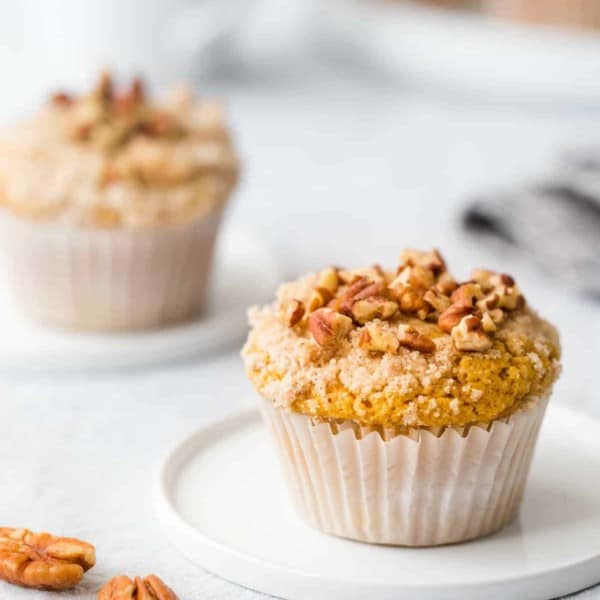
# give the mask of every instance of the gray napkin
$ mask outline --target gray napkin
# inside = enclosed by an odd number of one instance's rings
[[[474,200],[463,215],[463,223],[468,231],[495,239],[514,247],[535,261],[551,274],[567,282],[577,290],[600,299],[600,152],[594,153],[572,153],[563,158],[561,176],[508,191],[482,196]]]

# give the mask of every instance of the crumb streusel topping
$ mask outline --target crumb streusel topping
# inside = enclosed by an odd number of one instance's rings
[[[547,394],[559,372],[559,341],[556,329],[528,308],[516,282],[510,276],[485,270],[475,270],[470,281],[459,283],[449,273],[439,252],[404,251],[397,270],[387,271],[378,266],[350,271],[333,267],[280,287],[275,304],[250,310],[251,331],[243,353],[247,373],[259,392],[278,406],[316,417],[354,420],[360,424],[390,426],[443,426],[487,422],[506,416],[530,400]]]
[[[196,101],[188,90],[178,89],[162,102],[150,101],[140,80],[135,79],[125,92],[117,92],[109,75],[104,73],[96,88],[88,95],[77,97],[64,93],[57,94],[39,114],[4,134],[0,140],[0,204],[22,217],[43,221],[64,221],[86,226],[107,227],[146,227],[179,223],[210,212],[225,201],[237,180],[238,166],[220,106],[213,101]]]

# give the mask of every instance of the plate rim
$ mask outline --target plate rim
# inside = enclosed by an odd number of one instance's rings
[[[409,80],[456,90],[466,90],[471,95],[491,94],[497,100],[511,99],[521,102],[588,105],[600,96],[600,85],[588,83],[593,70],[585,71],[584,84],[573,85],[572,79],[554,77],[551,82],[537,74],[532,78],[506,74],[506,63],[501,59],[484,66],[470,60],[467,64],[462,56],[472,54],[474,45],[478,45],[476,54],[496,57],[499,53],[498,46],[511,48],[518,45],[524,53],[530,54],[537,49],[543,65],[540,72],[548,72],[548,54],[565,56],[563,48],[567,47],[579,65],[590,62],[589,55],[596,56],[600,47],[600,36],[597,32],[549,25],[530,26],[503,18],[495,18],[473,12],[421,5],[414,2],[396,3],[374,2],[372,7],[364,0],[327,0],[325,31],[344,32],[350,44],[368,52],[390,74],[408,76]],[[426,40],[441,36],[446,36],[436,44],[438,48],[449,46],[448,39],[462,39],[464,43],[452,46],[454,68],[448,69],[448,61],[439,62],[428,57],[415,69],[414,56],[430,53],[433,46]],[[348,32],[347,22],[351,19],[364,21],[368,25],[366,33]],[[475,79],[472,72],[500,71],[484,80],[478,75]],[[392,24],[394,35],[389,35]],[[583,81],[580,75],[576,81]]]
[[[45,374],[57,375],[80,374],[104,374],[109,371],[120,371],[124,369],[144,369],[160,363],[169,364],[214,350],[219,351],[228,344],[243,339],[245,328],[245,317],[240,305],[240,317],[233,318],[225,311],[212,311],[208,316],[162,328],[125,332],[90,332],[57,328],[31,322],[26,316],[19,314],[18,319],[23,323],[22,327],[32,327],[44,335],[57,336],[61,348],[48,357],[35,351],[18,349],[16,353],[8,353],[0,362],[0,373],[17,374]],[[261,237],[257,231],[233,225],[225,225],[218,236],[214,267],[219,264],[231,272],[235,252],[230,249],[238,244],[246,249],[251,248],[254,256],[260,259],[260,270],[269,274],[264,287],[272,287],[273,294],[277,283],[287,273],[285,264],[272,249],[272,245]],[[72,343],[79,349],[82,344],[97,345],[95,350],[74,361],[75,350],[69,351],[62,347]],[[11,311],[18,312],[13,300],[7,298]],[[211,296],[215,290],[213,269]],[[118,343],[121,347],[115,356],[114,348]],[[163,341],[156,350],[156,339]],[[209,332],[217,329],[219,337]],[[203,343],[199,345],[198,336],[202,337]],[[250,304],[258,299],[249,299]]]
[[[419,598],[454,599],[456,593],[483,593],[501,585],[505,595],[509,586],[520,586],[529,585],[539,590],[541,594],[526,597],[546,599],[548,591],[561,595],[576,592],[599,582],[590,580],[588,570],[596,572],[600,562],[600,550],[595,554],[565,562],[558,567],[546,568],[530,573],[491,579],[468,580],[459,583],[427,582],[420,584],[403,584],[380,582],[343,581],[309,574],[293,568],[276,564],[225,544],[208,536],[194,527],[176,509],[170,483],[188,459],[204,445],[211,443],[210,438],[216,433],[225,433],[256,425],[261,420],[258,408],[245,408],[211,421],[189,433],[170,450],[160,464],[154,487],[154,504],[163,533],[172,545],[195,564],[222,578],[267,594],[285,593],[284,597],[297,600],[309,597],[304,587],[318,582],[325,594],[314,595],[314,589],[310,588],[311,598],[329,598],[328,593],[345,591],[347,598],[358,598],[365,592],[382,594],[381,598],[392,598],[386,594],[406,593],[417,594]],[[600,429],[600,418],[573,408],[567,403],[554,400],[551,410],[560,412],[561,418],[575,423],[574,427],[583,424]],[[249,567],[263,571],[258,579],[249,572]],[[600,438],[590,441],[586,435],[584,444],[597,443],[600,447]],[[227,568],[226,561],[235,561],[235,567]],[[565,584],[560,586],[548,587],[550,582]],[[180,535],[190,540],[182,544]],[[200,562],[196,557],[200,554],[204,556]],[[194,544],[198,545],[194,551],[189,548]],[[211,559],[211,552],[220,555]],[[264,572],[269,570],[268,583]],[[352,592],[359,595],[347,595]]]

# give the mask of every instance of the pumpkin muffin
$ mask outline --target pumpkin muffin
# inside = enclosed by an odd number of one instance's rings
[[[331,268],[281,286],[275,304],[250,310],[251,331],[243,353],[247,374],[260,394],[262,413],[279,449],[293,497],[301,515],[313,525],[329,533],[369,542],[404,545],[433,545],[461,541],[491,533],[511,520],[518,509],[548,396],[559,371],[560,346],[556,330],[528,307],[518,286],[511,276],[480,269],[473,272],[470,280],[459,283],[449,273],[439,252],[408,251],[403,252],[398,269],[387,271],[378,266],[352,270]]]
[[[79,97],[65,93],[56,94],[38,114],[0,136],[0,236],[5,273],[20,305],[27,313],[45,322],[86,329],[129,329],[153,327],[192,317],[202,310],[213,249],[223,210],[237,180],[238,166],[221,108],[216,102],[196,100],[188,90],[178,88],[163,100],[149,98],[141,80],[135,79],[125,90],[117,90],[109,74],[105,73],[91,93]]]

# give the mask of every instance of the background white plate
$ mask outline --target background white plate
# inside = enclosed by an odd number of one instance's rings
[[[247,329],[246,310],[249,305],[270,300],[284,275],[282,267],[272,252],[256,238],[237,230],[225,230],[219,241],[214,265],[209,305],[201,317],[188,323],[161,329],[130,333],[106,334],[78,332],[46,327],[33,322],[21,315],[9,296],[0,294],[0,368],[9,370],[60,371],[111,369],[138,366],[173,360],[199,352],[204,352],[242,339]]]
[[[554,403],[549,407],[520,516],[513,524],[491,537],[459,545],[434,548],[414,549],[367,545],[328,536],[303,525],[290,508],[275,458],[256,412],[238,414],[199,431],[177,446],[163,464],[157,488],[157,511],[166,535],[188,558],[219,576],[257,590],[293,600],[323,600],[332,598],[386,600],[508,600],[545,600],[584,588],[600,580],[600,423]]]
[[[467,90],[540,101],[575,100],[593,105],[600,99],[600,34],[593,31],[582,31],[543,26],[526,26],[465,11],[450,11],[397,2],[354,0],[327,0],[322,21],[328,46],[335,49],[332,39],[346,44],[346,48],[362,58],[369,58],[397,76],[410,76],[431,83],[442,83],[461,91]]]

